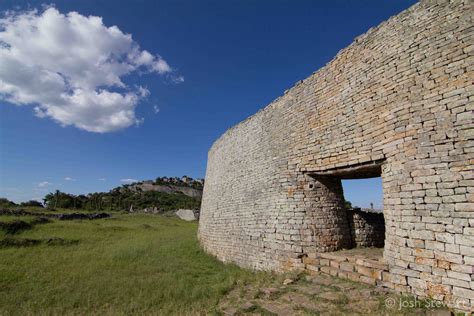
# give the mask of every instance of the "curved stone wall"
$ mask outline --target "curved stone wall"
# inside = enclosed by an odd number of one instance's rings
[[[455,1],[451,3],[423,1],[360,36],[324,67],[299,83],[258,113],[230,129],[215,142],[209,152],[199,230],[199,238],[205,250],[224,261],[230,261],[246,267],[278,271],[305,267],[300,258],[309,253],[337,250],[346,247],[350,236],[343,204],[341,180],[347,173],[354,175],[373,165],[380,165],[383,184],[386,231],[384,257],[397,283],[396,289],[439,299],[462,298],[473,304],[474,226],[474,127],[473,118],[474,42],[472,14],[473,8],[469,1]]]

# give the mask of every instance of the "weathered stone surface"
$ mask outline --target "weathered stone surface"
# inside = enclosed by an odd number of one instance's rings
[[[473,118],[474,88],[474,68],[472,16],[472,1],[422,1],[359,37],[324,67],[296,85],[261,111],[229,130],[216,141],[210,149],[200,218],[199,239],[205,250],[222,260],[257,269],[283,271],[302,267],[305,254],[329,252],[349,247],[353,243],[340,179],[381,175],[384,194],[385,243],[384,258],[396,284],[381,280],[397,290],[427,297],[432,286],[447,287],[451,295],[434,297],[438,299],[474,298],[468,271],[458,266],[472,266],[474,259],[474,201],[474,122]],[[340,270],[340,261],[322,258],[319,262],[321,272],[356,278],[351,272]],[[380,280],[362,274],[360,280],[369,284]]]
[[[177,211],[176,212],[175,214],[180,218],[187,221],[193,221],[197,219],[195,215],[193,210],[189,210],[181,209]]]
[[[287,278],[287,280],[286,278],[283,282],[283,285],[288,285],[294,282],[294,280],[292,279]]]
[[[384,245],[385,226],[383,214],[369,211],[368,209],[353,209],[348,211],[348,216],[351,236],[353,239],[353,246],[360,247],[383,247]]]

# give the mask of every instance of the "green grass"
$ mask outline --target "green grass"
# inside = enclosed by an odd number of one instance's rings
[[[268,273],[253,273],[234,266],[221,263],[202,251],[196,238],[197,224],[159,216],[115,214],[113,218],[97,220],[55,221],[46,224],[36,225],[32,229],[7,238],[23,239],[45,239],[57,238],[74,241],[79,243],[42,243],[29,247],[0,247],[0,315],[53,314],[96,314],[105,315],[137,314],[200,314],[213,313],[220,298],[236,284],[266,282],[274,277]]]
[[[14,212],[24,211],[32,213],[43,214],[52,214],[50,215],[59,214],[82,213],[99,213],[104,212],[112,214],[121,213],[119,214],[124,214],[129,213],[124,211],[110,210],[94,210],[74,209],[58,208],[54,209],[45,207],[46,208],[40,207],[30,207],[14,206],[12,207],[6,207],[1,209],[13,211]],[[0,215],[0,220],[3,219],[4,215]]]
[[[26,222],[30,222],[36,218],[36,216],[22,216],[22,217],[6,215],[2,215],[1,217],[0,215],[0,222],[2,222],[7,223],[16,221],[21,220]]]

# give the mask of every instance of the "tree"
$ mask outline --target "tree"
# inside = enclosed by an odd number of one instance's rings
[[[345,200],[345,202],[344,200],[345,208],[349,210],[353,208],[352,205],[353,204],[349,201]]]
[[[75,196],[71,194],[64,193],[56,189],[55,193],[50,193],[46,195],[44,199],[46,207],[51,208],[74,208],[76,196]]]
[[[39,207],[43,208],[43,204],[41,202],[34,200],[28,200],[30,201],[20,203],[20,206],[23,207]]]
[[[6,198],[0,198],[0,207],[5,208],[7,208],[17,206],[17,204],[12,201],[11,201]]]

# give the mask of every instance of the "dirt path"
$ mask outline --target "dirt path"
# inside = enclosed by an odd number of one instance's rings
[[[381,289],[330,276],[320,275],[316,276],[303,276],[299,279],[288,284],[275,284],[270,287],[261,288],[250,285],[234,288],[219,304],[220,311],[225,315],[440,315],[451,315],[449,311],[440,309],[429,309],[424,302],[417,301],[412,298],[404,297],[389,293]],[[409,307],[413,305],[420,307]]]

